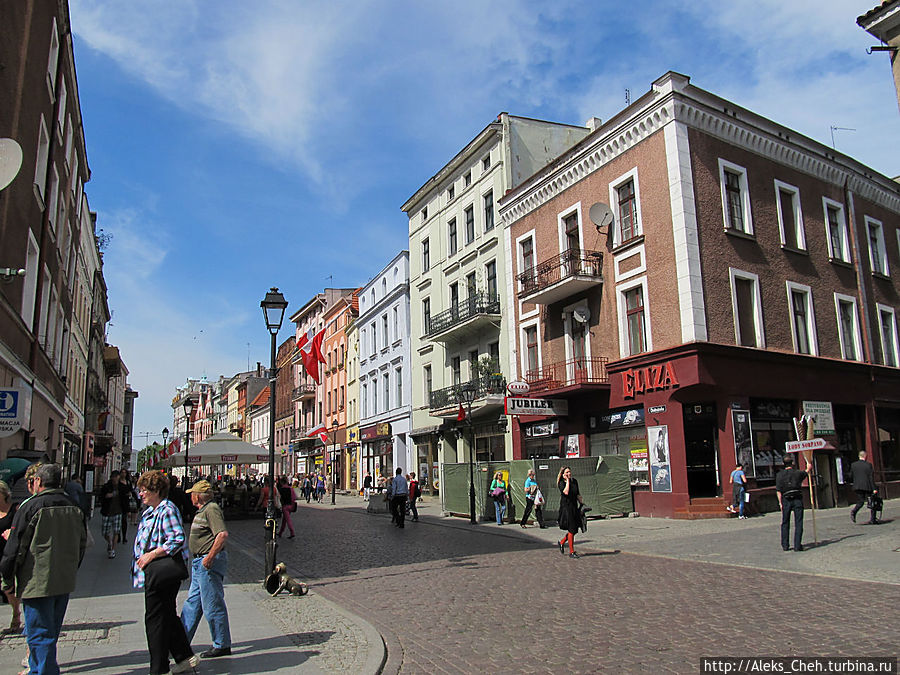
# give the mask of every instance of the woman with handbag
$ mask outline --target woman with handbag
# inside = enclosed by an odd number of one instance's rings
[[[280,499],[282,515],[282,520],[278,536],[281,537],[286,527],[290,530],[290,534],[288,538],[294,538],[295,534],[294,527],[292,522],[291,515],[296,509],[296,503],[295,496],[286,476],[281,476],[277,487],[278,495]]]
[[[506,502],[507,484],[503,477],[502,472],[498,471],[495,475],[490,487],[491,492],[491,496],[494,500],[496,520],[498,525],[503,525],[503,518],[506,513]]]
[[[185,537],[180,511],[168,498],[170,482],[160,470],[144,472],[137,482],[140,496],[147,508],[139,524],[134,546],[133,586],[145,590],[145,628],[150,656],[150,675],[191,672],[199,663],[191,648],[182,622],[176,610],[176,597],[182,581],[188,577],[186,562]],[[169,671],[169,657],[170,653],[176,662]]]
[[[560,502],[558,520],[558,527],[568,533],[558,542],[560,553],[565,555],[565,545],[568,541],[569,555],[570,559],[581,557],[574,551],[574,535],[578,530],[581,523],[580,507],[582,500],[579,491],[577,480],[572,477],[570,467],[565,466],[560,469],[558,476],[558,486],[560,493]]]
[[[544,502],[543,496],[536,481],[534,469],[530,469],[524,483],[524,491],[526,502],[526,507],[520,522],[521,528],[526,528],[528,519],[533,509],[540,528],[544,529],[543,511],[542,507]]]

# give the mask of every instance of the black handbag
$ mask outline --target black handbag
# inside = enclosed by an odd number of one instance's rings
[[[179,549],[172,554],[157,558],[146,564],[143,569],[145,577],[144,585],[145,589],[153,591],[175,584],[179,584],[190,576],[189,575],[181,550]],[[149,534],[148,543],[144,549],[145,553],[149,551]]]

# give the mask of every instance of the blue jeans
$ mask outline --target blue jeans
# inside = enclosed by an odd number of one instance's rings
[[[746,487],[741,486],[733,490],[733,507],[738,509],[740,516],[744,516],[746,497],[745,499],[746,491]]]
[[[40,598],[22,599],[26,638],[29,649],[29,672],[44,675],[58,675],[60,671],[57,660],[57,642],[61,629],[69,597],[68,593]]]
[[[191,581],[187,596],[180,616],[190,643],[193,638],[201,618],[205,615],[208,623],[214,648],[231,648],[231,638],[227,610],[225,603],[223,581],[227,566],[227,553],[224,549],[216,556],[211,568],[207,570],[203,564],[204,557],[196,557],[191,560]]]
[[[506,508],[505,497],[501,499],[495,499],[494,501],[497,524],[502,524],[502,520],[506,512]]]

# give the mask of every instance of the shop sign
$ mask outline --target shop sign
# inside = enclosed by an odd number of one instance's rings
[[[666,405],[660,405],[654,406],[649,407],[648,412],[651,414],[660,414],[666,412]]]
[[[391,423],[382,423],[374,425],[365,428],[360,431],[361,440],[370,440],[381,437],[390,436],[391,434]]]
[[[818,435],[835,435],[835,426],[831,402],[825,401],[802,401],[803,414],[812,416],[814,424],[814,432]]]
[[[568,401],[563,399],[546,399],[507,397],[505,399],[505,413],[508,415],[547,415],[566,416],[568,413]]]
[[[789,453],[796,453],[813,450],[818,450],[825,449],[828,444],[824,439],[820,438],[815,439],[799,441],[790,441],[785,443],[785,450]]]
[[[622,372],[623,398],[633,398],[637,395],[652,391],[667,389],[680,386],[674,371],[674,367],[670,361],[660,364],[652,365],[644,368],[630,369]]]
[[[519,396],[527,394],[530,390],[530,386],[527,382],[521,381],[515,381],[508,383],[507,390],[509,394],[515,396]]]
[[[0,390],[0,438],[9,436],[19,431],[22,427],[24,419],[24,399],[23,392],[16,388],[4,388]]]
[[[633,426],[644,426],[645,418],[643,407],[636,407],[612,412],[600,418],[600,429],[612,429]]]
[[[524,428],[526,437],[541,437],[557,435],[559,431],[559,425],[557,420],[552,422],[536,424]]]

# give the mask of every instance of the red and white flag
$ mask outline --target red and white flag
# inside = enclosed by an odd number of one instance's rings
[[[320,423],[308,430],[306,437],[310,438],[318,436],[322,443],[326,445],[328,444],[328,431],[325,425]]]
[[[322,354],[321,347],[325,332],[324,328],[317,333],[315,333],[313,328],[310,328],[307,333],[303,335],[298,339],[297,346],[301,353],[301,357],[307,374],[319,385],[319,363],[325,363],[326,360]]]

